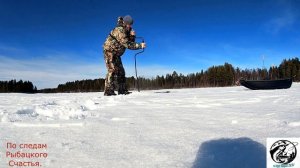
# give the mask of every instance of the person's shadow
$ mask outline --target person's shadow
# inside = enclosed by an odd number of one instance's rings
[[[266,150],[265,146],[259,143],[248,138],[239,138],[237,139],[225,139],[213,140],[202,143],[199,149],[195,160],[192,168],[266,168]]]

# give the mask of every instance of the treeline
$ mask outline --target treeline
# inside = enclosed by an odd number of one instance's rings
[[[213,66],[209,68],[205,71],[201,70],[201,72],[193,73],[187,75],[179,74],[175,71],[171,74],[167,74],[164,76],[156,76],[156,78],[149,79],[143,78],[139,78],[140,89],[161,89],[184,88],[211,87],[216,87],[231,86],[236,85],[238,80],[242,78],[250,80],[276,79],[293,78],[294,82],[300,82],[300,62],[298,58],[294,58],[288,60],[284,59],[279,66],[274,66],[267,69],[263,68],[253,69],[248,69],[242,70],[239,68],[234,68],[231,64],[227,63],[223,65],[217,66]],[[127,79],[129,89],[133,89],[137,87],[135,87],[136,82],[134,77],[132,77]]]
[[[188,74],[189,75],[178,74],[175,70],[172,74],[168,74],[165,76],[156,76],[156,78],[150,79],[140,78],[139,82],[141,89],[161,89],[184,88],[211,87],[216,87],[231,86],[236,85],[241,78],[252,80],[278,79],[289,78],[293,78],[294,82],[300,82],[300,62],[298,58],[294,58],[288,60],[284,59],[279,66],[274,66],[267,69],[263,68],[251,69],[247,69],[243,70],[239,68],[234,68],[231,64],[227,63],[223,65],[217,66],[213,66],[209,68],[205,71],[201,70],[201,72]],[[129,86],[134,89],[134,78],[131,78]]]
[[[97,79],[91,80],[90,79],[84,80],[77,80],[72,82],[68,82],[64,84],[59,84],[57,88],[48,88],[37,91],[40,93],[51,93],[70,92],[96,92],[103,91],[104,89],[105,83],[105,79],[103,79],[99,78],[101,79]]]
[[[101,79],[89,80],[85,80],[70,82],[65,83],[67,84],[62,84],[58,85],[57,89],[55,90],[58,92],[83,92],[81,91],[88,92],[98,92],[99,90],[103,91],[104,89],[105,83],[105,79],[103,79],[99,78]]]
[[[283,60],[279,66],[274,66],[267,69],[263,68],[253,69],[247,69],[243,70],[239,68],[234,68],[231,64],[227,63],[223,65],[209,67],[206,71],[201,70],[200,72],[184,75],[175,71],[173,73],[155,77],[151,79],[142,77],[139,77],[139,83],[140,89],[144,90],[161,89],[184,88],[211,87],[217,87],[230,86],[235,85],[237,81],[241,78],[252,80],[265,79],[273,79],[292,78],[293,76],[293,81],[300,82],[300,62],[298,58],[292,58],[294,59]],[[38,91],[43,93],[66,92],[96,92],[104,90],[105,79],[96,79],[94,80],[85,80],[70,82],[65,83],[67,84],[60,84],[57,88],[53,89],[45,89]],[[136,79],[133,77],[129,77],[126,84],[128,89],[133,90],[136,88]]]
[[[251,80],[266,79],[274,79],[293,78],[294,82],[300,82],[300,63],[299,58],[287,59],[289,60],[284,59],[279,66],[273,66],[268,69],[264,68],[252,69],[247,69],[243,70],[239,68],[234,68],[231,64],[227,63],[223,65],[209,67],[206,71],[202,70],[199,72],[185,75],[174,71],[173,73],[164,75],[149,79],[150,78],[138,77],[139,85],[141,90],[160,89],[185,88],[210,87],[216,87],[231,86],[235,85],[240,78]],[[36,88],[31,82],[27,81],[23,82],[22,80],[18,81],[14,80],[8,81],[0,81],[0,93],[9,92],[34,93],[47,93],[70,92],[97,92],[104,91],[105,79],[86,80],[79,80],[58,85],[58,88],[53,88],[38,90]],[[136,89],[137,82],[134,77],[128,77],[126,83],[127,87],[130,91]]]
[[[20,80],[18,82],[15,80],[11,80],[9,81],[0,81],[0,93],[14,93],[12,92],[19,93],[36,93],[37,91],[36,85],[35,87],[32,83],[33,82],[28,81],[24,81]]]

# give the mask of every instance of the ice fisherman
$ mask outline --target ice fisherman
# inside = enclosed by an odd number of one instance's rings
[[[118,89],[118,94],[130,94],[126,87],[126,80],[124,66],[123,68],[121,57],[124,53],[126,49],[136,50],[146,48],[146,43],[135,43],[135,32],[132,28],[133,20],[131,16],[127,15],[123,17],[118,17],[117,26],[111,31],[106,40],[103,46],[103,50],[105,62],[108,71],[106,76],[105,83],[104,95],[109,96],[116,95],[114,90]]]

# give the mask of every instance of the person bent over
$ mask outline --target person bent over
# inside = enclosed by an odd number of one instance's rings
[[[106,67],[108,72],[106,76],[105,83],[104,95],[107,96],[116,95],[114,90],[118,89],[118,94],[129,94],[129,93],[126,87],[126,80],[124,66],[123,68],[121,57],[124,53],[126,49],[136,50],[141,49],[146,47],[146,43],[135,43],[135,33],[132,28],[133,20],[128,14],[127,16],[118,18],[117,26],[111,31],[106,40],[103,46],[103,50]]]

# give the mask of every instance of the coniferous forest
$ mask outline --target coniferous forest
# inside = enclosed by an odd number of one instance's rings
[[[167,89],[180,88],[216,87],[231,86],[238,84],[237,81],[242,78],[250,80],[275,79],[292,78],[294,82],[300,82],[300,63],[299,58],[287,59],[289,60],[284,59],[279,66],[274,66],[269,68],[247,69],[234,68],[231,64],[227,63],[223,65],[209,67],[206,71],[202,70],[200,72],[184,75],[175,71],[173,73],[149,79],[150,78],[139,77],[139,85],[141,90]],[[7,82],[0,82],[0,92],[11,92],[34,93],[38,92],[43,93],[75,92],[98,92],[104,90],[105,79],[86,80],[79,80],[58,85],[58,88],[53,88],[38,90],[28,81],[25,82],[21,81],[17,82],[14,80]],[[127,86],[130,91],[136,89],[136,81],[135,77],[127,77]]]
[[[12,92],[21,93],[36,93],[37,91],[36,85],[35,87],[32,83],[33,82],[28,81],[24,81],[24,82],[21,80],[17,82],[16,80],[12,80],[8,81],[0,81],[0,93],[14,93]]]

